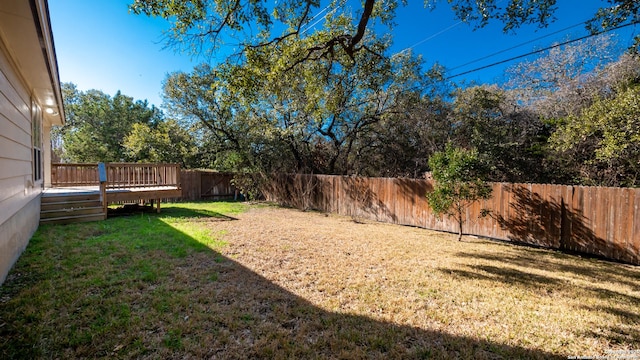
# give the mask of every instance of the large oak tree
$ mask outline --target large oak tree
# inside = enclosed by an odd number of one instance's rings
[[[317,31],[314,27],[320,15],[329,22],[341,22],[343,27],[329,36],[317,37],[306,43],[302,50],[290,61],[295,62],[328,56],[333,53],[342,52],[353,58],[356,52],[373,50],[364,41],[373,24],[379,23],[390,28],[394,25],[396,7],[406,4],[408,0],[364,0],[360,9],[352,9],[346,0],[332,0],[324,4],[317,0],[284,0],[274,3],[257,0],[134,0],[130,7],[134,13],[162,17],[170,21],[171,26],[166,35],[169,45],[194,54],[212,55],[223,44],[231,44],[237,47],[241,53],[249,49],[266,46],[286,41],[312,39]],[[525,24],[537,24],[543,28],[555,19],[556,0],[424,0],[425,8],[432,8],[444,2],[451,6],[458,18],[479,27],[483,27],[493,20],[503,22],[505,32],[513,31]],[[594,33],[637,20],[640,13],[640,3],[633,0],[607,0],[588,23],[587,28]]]

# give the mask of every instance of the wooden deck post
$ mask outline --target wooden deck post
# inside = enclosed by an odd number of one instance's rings
[[[98,163],[98,172],[100,184],[100,196],[102,204],[103,209],[104,219],[108,218],[107,217],[108,209],[107,210],[108,204],[106,192],[107,184],[107,177],[105,164],[101,162],[102,163]]]

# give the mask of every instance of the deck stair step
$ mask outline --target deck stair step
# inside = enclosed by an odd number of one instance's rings
[[[82,215],[86,215],[103,214],[103,209],[101,205],[96,207],[90,207],[68,208],[63,209],[49,210],[41,211],[41,219],[48,219],[60,217],[77,216]]]
[[[82,201],[95,200],[100,201],[100,194],[82,193],[75,194],[71,193],[61,193],[59,194],[46,194],[42,196],[41,201],[42,204],[56,202],[65,202]]]
[[[66,224],[73,223],[86,222],[99,221],[104,220],[104,215],[102,213],[95,215],[85,215],[71,216],[43,219],[41,217],[40,223],[41,225],[48,224]]]
[[[42,212],[55,210],[66,209],[80,208],[93,207],[100,207],[101,205],[99,198],[95,200],[64,201],[58,202],[41,202],[41,208]]]
[[[41,205],[40,224],[63,224],[79,222],[95,221],[104,220],[106,217],[99,194],[77,193],[58,193],[54,194],[46,194],[41,197]]]

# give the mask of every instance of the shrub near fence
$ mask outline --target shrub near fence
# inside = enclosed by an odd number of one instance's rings
[[[531,184],[493,183],[493,198],[471,205],[466,212],[465,234],[469,234],[529,244],[549,248],[583,253],[634,264],[640,264],[640,188],[616,188]],[[267,199],[291,206],[314,209],[384,222],[421,227],[440,231],[457,232],[457,224],[452,219],[436,217],[430,210],[425,194],[433,188],[430,180],[382,178],[368,178],[322,175],[276,175],[264,191]],[[482,208],[491,211],[489,216],[480,218]]]

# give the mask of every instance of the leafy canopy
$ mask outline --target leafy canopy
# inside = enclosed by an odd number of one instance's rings
[[[360,9],[354,9],[348,0],[332,0],[326,3],[315,0],[282,0],[274,3],[257,0],[244,1],[236,0],[133,0],[130,9],[133,13],[162,17],[170,21],[171,27],[167,34],[168,45],[192,54],[212,56],[223,44],[231,44],[242,53],[247,50],[292,40],[305,42],[295,61],[306,61],[318,54],[325,58],[332,53],[343,52],[353,58],[358,51],[372,51],[363,41],[376,24],[383,24],[389,29],[393,27],[396,9],[401,5],[406,5],[407,0],[364,0]],[[526,23],[544,27],[554,20],[556,0],[446,0],[459,19],[480,27],[486,26],[492,19],[503,23],[505,32],[513,31]],[[635,0],[609,0],[608,5],[602,6],[588,23],[587,28],[594,33],[634,21],[638,17],[640,6]],[[326,19],[325,25],[331,23],[341,23],[343,27],[327,36],[315,37],[316,32],[323,32],[314,26]],[[425,8],[433,8],[444,0],[424,0]]]
[[[598,99],[579,116],[570,116],[564,119],[557,130],[550,139],[550,143],[554,148],[562,153],[574,152],[578,149],[583,148],[585,143],[590,145],[586,159],[582,160],[586,166],[600,170],[597,175],[602,178],[598,182],[616,186],[637,186],[640,176],[640,85],[636,84],[620,91],[615,97]]]
[[[492,181],[568,182],[580,179],[577,174],[589,173],[584,177],[602,184],[594,175],[606,166],[612,180],[605,184],[629,184],[615,176],[622,169],[627,175],[631,162],[621,159],[607,159],[594,150],[624,143],[629,139],[618,136],[604,142],[598,140],[600,130],[588,134],[584,142],[577,136],[560,135],[576,119],[599,99],[610,100],[620,91],[611,85],[628,76],[610,77],[602,72],[604,63],[611,60],[606,42],[586,44],[581,48],[563,47],[536,61],[519,65],[509,75],[513,81],[505,88],[479,87],[433,97],[427,88],[420,60],[407,53],[390,55],[391,37],[379,34],[393,27],[396,9],[407,2],[399,0],[365,0],[359,5],[350,1],[283,0],[279,2],[222,0],[133,0],[130,8],[134,13],[162,17],[169,20],[168,45],[195,55],[216,56],[216,65],[199,67],[190,73],[172,74],[165,83],[165,97],[172,116],[192,122],[205,149],[199,149],[209,164],[243,172],[283,171],[394,176],[400,174],[418,175],[428,169],[425,159],[451,141],[457,147],[477,149],[479,158],[490,167]],[[556,0],[426,0],[426,7],[451,6],[459,19],[481,27],[493,21],[501,22],[508,33],[527,23],[545,26],[554,20]],[[605,0],[589,24],[589,29],[595,33],[607,28],[633,23],[638,17],[640,2],[629,0]],[[555,130],[561,131],[555,137],[568,139],[573,143],[566,151],[547,141]],[[614,152],[634,159],[627,150]],[[233,46],[233,54],[220,46]]]
[[[190,134],[186,128],[180,126],[175,120],[170,119],[159,123],[155,126],[144,123],[137,123],[133,125],[128,134],[124,139],[123,144],[129,157],[137,161],[148,162],[156,162],[177,163],[186,168],[196,166],[202,163],[197,159],[198,149],[196,139]]]
[[[129,161],[133,160],[128,154],[123,144],[123,140],[130,131],[134,124],[149,124],[154,126],[163,120],[163,113],[154,106],[149,107],[148,102],[134,99],[119,92],[112,97],[98,90],[79,91],[73,83],[64,83],[62,87],[64,104],[67,116],[67,123],[53,135],[61,138],[63,147],[60,155],[65,160],[73,162],[97,162],[104,161],[108,162]]]
[[[209,144],[217,149],[219,155],[234,158],[236,172],[301,172],[350,174],[363,172],[366,164],[362,162],[375,148],[377,126],[383,119],[399,109],[401,98],[421,88],[425,78],[422,72],[420,60],[406,53],[388,59],[371,52],[357,52],[354,61],[346,53],[334,54],[331,61],[323,59],[295,64],[295,71],[285,70],[291,65],[283,63],[287,53],[298,48],[288,43],[282,46],[274,45],[270,52],[262,48],[249,51],[244,61],[223,63],[215,67],[201,65],[189,73],[173,73],[165,81],[165,103],[172,115],[201,123],[208,130]],[[370,47],[380,52],[385,52],[390,44],[385,40],[372,37],[365,40]],[[230,163],[221,159],[218,163]]]
[[[63,83],[62,88],[67,120],[64,126],[53,130],[52,135],[53,142],[57,147],[55,151],[62,161],[75,162],[118,162],[123,161],[146,162],[164,162],[179,163],[186,167],[198,166],[199,162],[195,157],[197,150],[196,139],[185,129],[178,125],[175,120],[167,120],[162,112],[154,106],[149,107],[148,102],[134,99],[119,92],[112,96],[97,90],[80,91],[73,83]]]

